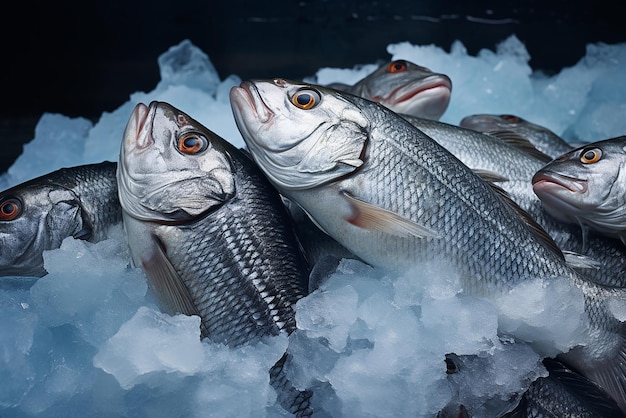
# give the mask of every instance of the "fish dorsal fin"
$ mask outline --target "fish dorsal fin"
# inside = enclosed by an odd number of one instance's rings
[[[553,158],[540,151],[526,138],[514,132],[506,130],[500,130],[496,131],[488,131],[484,133],[495,137],[521,150],[546,163],[551,161]]]
[[[510,197],[507,192],[500,187],[490,182],[485,182],[490,186],[506,205],[508,205],[513,211],[517,213],[520,218],[530,230],[535,237],[544,244],[561,259],[565,260],[565,256],[559,247],[550,235],[546,232],[544,228],[534,220],[534,218],[523,209],[515,202]]]
[[[159,303],[161,309],[165,312],[172,315],[179,313],[187,315],[200,315],[196,306],[187,287],[178,273],[167,257],[164,250],[162,241],[156,236],[152,235],[154,243],[152,246],[153,251],[148,259],[142,260],[143,267],[149,279],[153,292]]]
[[[591,269],[600,270],[602,267],[602,263],[586,255],[570,251],[562,251],[566,261],[569,266],[576,269]]]
[[[481,169],[472,169],[472,171],[478,175],[482,179],[487,182],[492,183],[504,182],[509,181],[509,179],[495,172],[487,170]]]
[[[352,216],[347,220],[352,224],[361,228],[371,230],[376,230],[400,237],[407,237],[411,236],[419,238],[439,238],[440,234],[430,228],[420,225],[409,219],[388,210],[369,203],[355,197],[344,191],[343,190],[342,194],[352,208]]]

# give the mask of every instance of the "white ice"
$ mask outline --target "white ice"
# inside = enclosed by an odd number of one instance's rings
[[[298,330],[290,337],[271,337],[254,346],[232,349],[198,340],[198,318],[160,314],[148,290],[143,272],[130,267],[122,227],[112,227],[110,238],[97,244],[67,238],[60,249],[46,252],[44,262],[50,274],[39,280],[5,278],[0,283],[0,417],[127,416],[174,417],[202,416],[239,417],[281,416],[267,371],[289,345],[296,358],[291,377],[298,385],[320,380],[331,383],[339,401],[326,404],[334,416],[433,416],[450,401],[465,403],[476,417],[491,416],[507,406],[507,400],[545,372],[539,361],[542,355],[572,344],[569,339],[579,325],[581,297],[576,291],[564,295],[557,281],[550,288],[534,282],[517,289],[496,304],[462,294],[458,277],[438,259],[402,276],[392,278],[355,261],[344,260],[330,278],[297,305]],[[458,40],[446,51],[433,45],[389,44],[389,59],[405,59],[449,75],[453,82],[451,104],[441,120],[455,124],[472,113],[513,113],[547,127],[575,143],[624,135],[626,102],[626,45],[591,44],[578,64],[551,77],[529,67],[529,53],[514,35],[472,57]],[[228,101],[228,89],[242,80],[235,74],[220,78],[207,55],[186,40],[158,56],[161,80],[152,92],[135,92],[112,113],[104,112],[95,125],[85,119],[45,113],[21,156],[0,179],[0,190],[58,168],[106,160],[117,161],[123,129],[135,104],[155,100],[170,102],[234,144],[243,147]],[[318,72],[309,76],[308,81],[353,83],[377,67],[378,63],[355,63],[355,68],[335,69],[321,65]],[[455,352],[465,372],[447,376],[444,355]],[[541,354],[521,342],[501,336],[511,332],[538,343]],[[626,309],[616,301],[611,308],[622,318]],[[544,329],[561,330],[553,335],[536,331]]]

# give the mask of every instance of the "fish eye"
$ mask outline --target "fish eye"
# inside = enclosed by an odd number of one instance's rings
[[[391,73],[396,73],[403,72],[407,70],[407,63],[403,60],[398,60],[390,63],[388,67],[388,72]]]
[[[522,119],[518,117],[513,115],[505,114],[500,117],[506,121],[513,123],[519,123],[521,120]]]
[[[19,216],[22,212],[22,205],[21,201],[15,198],[10,197],[5,199],[0,202],[0,220],[7,221],[13,220]]]
[[[178,138],[177,148],[181,153],[190,155],[199,153],[205,150],[208,146],[208,141],[205,136],[195,132],[188,132]]]
[[[602,152],[601,149],[597,148],[588,148],[583,150],[580,157],[580,161],[584,164],[591,164],[596,162],[600,160],[602,156]]]
[[[320,94],[316,91],[312,89],[305,89],[297,91],[291,99],[292,103],[297,107],[301,109],[307,110],[312,108],[316,106],[321,100]]]

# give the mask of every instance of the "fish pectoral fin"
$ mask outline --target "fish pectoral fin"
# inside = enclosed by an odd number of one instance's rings
[[[375,230],[397,236],[403,237],[432,238],[439,238],[440,234],[428,227],[418,224],[412,220],[391,211],[369,203],[355,197],[344,191],[343,195],[350,205],[352,209],[352,216],[346,220],[356,226],[364,229]]]
[[[503,141],[546,163],[551,161],[553,158],[540,151],[534,146],[530,140],[514,132],[507,130],[499,130],[497,131],[489,131],[485,133],[498,138]]]
[[[152,237],[155,242],[153,248],[154,250],[149,258],[141,261],[148,277],[154,293],[163,311],[173,315],[177,313],[181,313],[187,315],[196,315],[200,316],[196,306],[187,287],[167,257],[164,250],[163,245],[159,238],[153,235]]]
[[[495,172],[489,170],[479,169],[472,169],[472,171],[476,174],[483,180],[491,183],[504,182],[509,181],[509,178],[503,176]]]
[[[599,270],[603,267],[602,263],[586,255],[566,250],[561,250],[564,256],[567,264],[571,267],[577,269],[592,269]]]

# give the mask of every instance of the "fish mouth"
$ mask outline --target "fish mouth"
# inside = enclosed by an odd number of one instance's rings
[[[239,87],[235,86],[231,88],[230,95],[231,103],[233,103],[233,108],[235,109],[241,114],[251,113],[251,116],[258,120],[261,123],[266,123],[271,119],[274,114],[262,99],[260,94],[254,82],[250,81],[243,81]]]
[[[147,148],[154,142],[152,136],[152,122],[154,119],[158,105],[157,101],[150,103],[149,107],[142,103],[138,103],[133,110],[125,128],[123,144],[123,151],[128,152],[132,150],[141,150]]]
[[[382,100],[394,103],[401,103],[410,100],[417,95],[427,92],[436,94],[438,95],[447,92],[448,97],[452,87],[452,84],[450,78],[444,75],[432,75],[423,79],[413,81],[402,85],[395,89],[385,98],[378,97],[377,100]]]
[[[562,215],[567,214],[574,215],[583,210],[579,196],[586,193],[588,189],[587,180],[569,177],[552,172],[539,170],[533,177],[532,180],[533,191],[547,207]]]
[[[471,115],[463,118],[459,124],[459,126],[471,129],[482,132],[491,131],[495,130],[502,129],[499,124],[496,118],[490,115]]]

